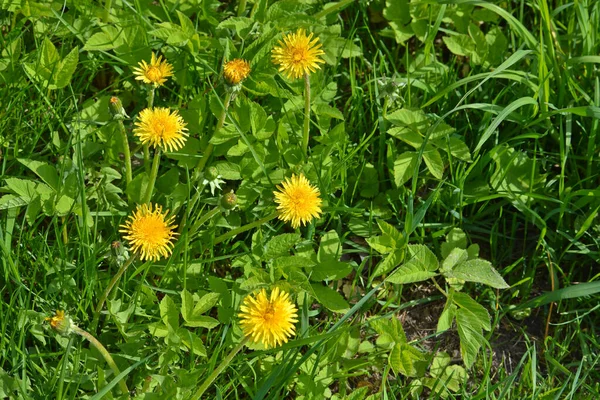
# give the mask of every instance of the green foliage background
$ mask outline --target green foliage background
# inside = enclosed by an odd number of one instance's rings
[[[253,346],[239,353],[207,393],[208,398],[272,399],[489,398],[599,399],[598,293],[599,223],[600,2],[535,1],[281,0],[277,1],[161,0],[52,1],[0,0],[0,266],[0,398],[73,399],[126,398],[100,354],[79,337],[60,337],[43,319],[63,308],[82,329],[89,329],[110,351],[136,399],[188,398],[242,338],[236,315],[241,298],[259,288],[277,285],[291,293],[300,310],[296,338],[275,351]],[[94,327],[93,315],[99,296],[129,254],[117,232],[148,186],[149,166],[131,130],[137,114],[146,107],[149,89],[133,78],[132,68],[155,51],[174,66],[175,76],[156,92],[154,104],[179,110],[191,133],[184,149],[163,155],[153,199],[175,214],[180,236],[170,259],[134,264],[127,270]],[[302,27],[315,34],[323,45],[325,64],[311,76],[311,140],[307,157],[301,150],[304,83],[279,76],[270,52],[284,34]],[[269,216],[274,212],[273,191],[291,173],[302,173],[321,190],[323,217],[296,231]],[[221,75],[224,60],[247,58],[253,70],[227,111],[224,128],[214,132],[228,88]],[[118,128],[109,111],[108,100],[116,94],[124,103],[135,177],[126,188]],[[224,183],[214,193],[195,168],[209,144],[215,148],[207,165],[215,167]],[[236,191],[239,206],[206,219],[227,189]],[[237,235],[230,233],[258,220],[254,228]]]

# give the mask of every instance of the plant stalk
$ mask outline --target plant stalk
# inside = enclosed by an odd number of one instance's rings
[[[238,4],[237,15],[239,17],[241,17],[243,14],[246,8],[246,6],[247,0],[239,0]]]
[[[199,161],[196,167],[195,178],[198,179],[210,157],[214,148],[213,144],[209,142],[209,143],[202,157]],[[232,97],[232,91],[227,91],[224,102],[224,107],[218,121],[214,131],[213,135],[217,132],[223,127],[226,117],[227,113]]]
[[[302,141],[302,150],[305,155],[307,155],[308,144],[309,142],[310,118],[310,106],[311,102],[310,93],[310,80],[309,76],[306,72],[304,75],[305,87],[305,106],[304,113],[305,111],[304,120],[303,132]]]
[[[74,325],[71,326],[73,332],[81,336],[86,339],[100,352],[104,359],[112,370],[117,377],[121,372],[114,361],[110,354],[102,344],[92,335],[86,331]],[[120,387],[121,391],[129,397],[129,390],[123,378],[118,383]]]
[[[202,384],[196,392],[189,400],[198,400],[206,390],[213,382],[216,378],[230,363],[237,353],[241,350],[248,340],[248,337],[244,337],[242,341],[237,345],[217,367]]]
[[[95,320],[102,309],[104,304],[110,293],[120,278],[128,267],[136,258],[136,254],[132,254],[128,260],[123,263],[123,264],[111,280],[105,291],[101,297],[95,310],[96,316]]]
[[[118,120],[119,129],[123,148],[126,173],[126,189],[132,180],[132,173],[131,154],[128,140],[126,131],[122,120]]]
[[[152,164],[152,168],[147,189],[145,194],[143,203],[150,203],[152,196],[158,172],[160,162],[161,152],[160,148],[157,147],[155,151],[154,159]]]
[[[218,244],[231,237],[259,226],[268,221],[275,218],[280,214],[276,211],[268,216],[238,228],[232,230],[214,239],[213,244],[214,245]]]
[[[152,87],[148,96],[148,104],[147,108],[152,110],[153,106],[155,97],[156,86],[152,86]],[[143,149],[144,151],[144,164],[146,167],[146,171],[148,171],[149,159],[150,159],[149,144],[145,144]]]

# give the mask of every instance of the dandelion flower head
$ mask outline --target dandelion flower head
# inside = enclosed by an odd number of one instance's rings
[[[70,333],[71,329],[71,321],[69,317],[64,314],[66,313],[62,310],[57,310],[53,316],[45,318],[46,321],[49,321],[51,327],[57,332],[62,335],[66,336]]]
[[[161,205],[156,205],[153,210],[153,204],[144,204],[138,205],[135,211],[121,227],[120,232],[124,234],[124,238],[128,241],[132,251],[139,254],[142,261],[147,260],[158,260],[162,257],[168,257],[172,252],[174,238],[178,234],[173,230],[178,226],[173,224],[174,217],[167,217],[168,210],[163,213]]]
[[[161,86],[166,82],[167,78],[173,75],[173,69],[171,65],[159,55],[157,58],[153,51],[152,54],[150,64],[149,64],[144,60],[139,63],[139,67],[133,67],[135,78],[136,80],[140,80],[147,84],[154,84],[155,87]]]
[[[175,151],[183,147],[188,136],[186,124],[176,109],[171,112],[168,108],[156,107],[154,108],[147,108],[141,111],[135,124],[134,134],[139,137],[143,144],[149,144],[156,147],[157,146],[164,150]]]
[[[283,73],[290,79],[295,79],[300,78],[305,74],[310,74],[320,68],[319,63],[324,63],[324,59],[318,57],[325,54],[321,48],[318,37],[313,39],[313,32],[307,36],[304,29],[298,29],[297,33],[292,33],[285,35],[272,52],[272,59],[275,65],[279,65],[279,72]]]
[[[237,85],[242,81],[247,78],[251,71],[248,61],[241,59],[234,59],[224,64],[223,70],[223,74],[227,82],[233,85]]]
[[[292,175],[291,179],[286,179],[274,194],[276,203],[278,203],[277,210],[280,211],[279,218],[285,222],[291,222],[291,226],[295,229],[310,222],[314,218],[318,218],[322,212],[321,207],[322,202],[318,188],[312,186],[305,176],[301,174],[300,176]]]
[[[239,314],[241,326],[245,336],[255,343],[262,343],[267,349],[275,347],[287,342],[289,337],[295,334],[295,324],[297,321],[297,307],[290,301],[289,294],[275,287],[268,298],[265,288],[263,289],[255,296],[251,295],[246,296],[240,308],[241,312]]]

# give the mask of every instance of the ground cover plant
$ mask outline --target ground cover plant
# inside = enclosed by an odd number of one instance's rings
[[[52,1],[0,0],[0,265],[0,399],[429,399],[600,398],[599,303],[599,240],[600,3],[592,0],[450,1],[369,0],[158,0]]]

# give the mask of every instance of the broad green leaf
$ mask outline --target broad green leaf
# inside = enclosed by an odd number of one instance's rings
[[[396,317],[392,316],[392,318],[385,318],[375,317],[369,320],[369,325],[380,335],[387,335],[390,341],[392,341],[395,343],[407,343],[406,335],[400,321]]]
[[[45,162],[33,160],[19,158],[17,160],[28,168],[41,178],[43,181],[56,191],[58,191],[59,183],[59,178],[57,173],[55,167]]]
[[[188,350],[189,349],[194,354],[198,356],[206,357],[207,355],[206,349],[202,341],[198,336],[184,328],[179,328],[176,333],[181,340],[181,344],[182,342]]]
[[[179,310],[172,299],[166,294],[159,306],[160,311],[161,319],[165,325],[176,331],[179,327]]]
[[[423,137],[416,128],[412,129],[409,127],[391,127],[387,133],[391,136],[398,139],[415,148],[418,149],[420,148],[423,142]],[[424,124],[419,128],[424,130],[428,127]]]
[[[437,273],[428,270],[421,264],[417,261],[411,261],[413,260],[407,262],[403,265],[394,271],[386,280],[388,282],[398,284],[403,284],[424,281],[433,277],[437,275]]]
[[[287,234],[283,234],[273,237],[266,245],[266,250],[264,254],[263,259],[267,260],[282,256],[288,256],[290,251],[292,247],[300,241],[301,235],[294,233],[289,233]]]
[[[341,242],[337,233],[335,230],[330,230],[324,234],[321,238],[320,244],[318,252],[318,261],[324,261],[330,259],[335,260],[339,260],[341,253]]]
[[[85,46],[84,44],[83,50],[92,51],[105,51],[114,49],[124,44],[124,39],[122,35],[121,36],[122,31],[113,26],[107,25],[102,28],[103,32],[97,33],[93,35],[87,40]]]
[[[438,333],[446,331],[452,327],[452,322],[455,317],[457,309],[456,305],[451,304],[444,309],[439,318],[436,331]]]
[[[220,322],[214,318],[207,316],[201,315],[195,317],[191,320],[185,322],[185,325],[191,327],[200,327],[208,329],[212,329],[220,324]]]
[[[452,301],[463,310],[463,314],[466,313],[471,316],[470,319],[473,328],[482,328],[487,331],[491,331],[490,317],[486,309],[482,305],[478,303],[467,294],[459,292],[454,292],[452,296]]]
[[[366,240],[370,247],[379,253],[384,254],[388,254],[393,250],[395,246],[395,242],[387,235],[381,236],[376,236],[368,238]]]
[[[208,311],[215,306],[218,302],[220,298],[220,293],[207,293],[201,297],[195,305],[192,314],[192,318],[196,318]]]
[[[448,48],[453,54],[461,56],[472,56],[475,52],[475,44],[472,38],[467,35],[461,34],[450,36],[444,36],[442,39]]]
[[[321,304],[328,309],[334,312],[340,313],[344,313],[349,310],[349,306],[345,299],[337,292],[330,288],[321,284],[315,283],[310,285],[317,300]]]
[[[453,136],[449,136],[446,138],[440,138],[431,140],[431,143],[455,157],[463,161],[472,162],[471,154],[468,147],[462,140],[457,137]]]
[[[39,194],[37,190],[38,184],[32,181],[23,179],[15,178],[6,178],[5,181],[7,187],[21,197],[24,201],[29,202]]]
[[[474,259],[463,262],[455,267],[447,274],[447,276],[461,279],[465,281],[481,283],[485,284],[498,289],[505,289],[510,287],[504,280],[498,272],[494,269],[489,261],[481,259]]]
[[[396,249],[399,249],[403,247],[405,242],[405,239],[401,232],[394,226],[386,222],[382,219],[377,219],[377,223],[381,231],[384,236],[388,236],[393,242]]]
[[[397,187],[401,186],[412,178],[415,166],[417,159],[417,154],[414,152],[404,152],[398,156],[394,162],[394,182]]]
[[[78,63],[79,51],[78,47],[73,48],[59,64],[58,67],[53,76],[53,84],[55,88],[59,89],[63,88],[69,84],[74,73]]]
[[[338,280],[343,278],[349,275],[352,271],[352,266],[348,263],[329,258],[326,258],[325,261],[320,262],[311,272],[310,279],[314,281],[333,280]]]
[[[441,246],[441,250],[442,258],[447,258],[453,248],[457,247],[461,249],[467,249],[467,237],[461,229],[457,228],[452,228],[446,236],[446,240]]]
[[[284,256],[276,258],[273,263],[274,267],[282,269],[286,273],[293,269],[304,268],[312,268],[317,264],[310,258],[297,255],[291,256]]]
[[[385,116],[385,118],[395,126],[403,127],[407,127],[416,132],[425,132],[429,125],[429,121],[427,117],[422,110],[412,110],[403,108],[395,111]]]
[[[417,244],[418,245],[408,245],[409,261],[416,263],[425,270],[432,271],[437,271],[439,265],[438,260],[434,253],[426,246]]]
[[[381,275],[386,274],[401,263],[404,257],[404,250],[396,250],[393,252],[388,254],[385,259],[384,259],[376,266],[375,270],[372,275],[374,278]]]
[[[462,248],[456,247],[450,251],[447,257],[443,261],[440,270],[444,275],[449,276],[448,274],[454,268],[461,263],[465,262],[468,258],[468,252]]]
[[[459,334],[461,354],[465,365],[469,368],[473,365],[483,341],[485,340],[482,335],[481,329],[478,324],[478,321],[474,319],[473,314],[463,309],[458,309],[456,313],[457,330]]]
[[[429,171],[434,177],[438,179],[442,179],[444,170],[444,164],[439,151],[432,146],[428,144],[422,156],[425,163]]]
[[[414,377],[423,376],[428,364],[426,355],[409,344],[401,343],[397,343],[392,350],[389,355],[388,361],[393,371],[397,374],[401,374],[405,376]]]

